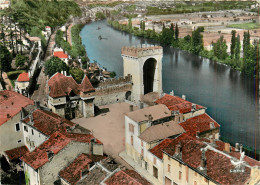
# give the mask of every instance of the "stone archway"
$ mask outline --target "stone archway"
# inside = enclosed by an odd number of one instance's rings
[[[150,58],[146,60],[143,66],[143,79],[144,91],[144,95],[150,92],[153,92],[153,86],[154,82],[155,70],[157,62],[156,59],[152,58]]]

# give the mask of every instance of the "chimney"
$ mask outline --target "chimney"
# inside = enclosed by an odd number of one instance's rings
[[[238,152],[239,150],[239,143],[236,143],[235,146],[235,151]]]
[[[91,155],[94,154],[93,146],[96,142],[96,138],[92,138],[90,142],[90,153]]]
[[[243,146],[244,145],[240,144],[240,153],[242,153]]]
[[[30,113],[29,118],[31,123],[33,123],[34,119],[33,121],[33,115],[31,114]]]
[[[174,96],[174,92],[173,89],[170,93],[171,96]]]
[[[182,99],[185,100],[186,100],[186,95],[182,95]]]
[[[175,154],[178,155],[181,153],[181,143],[178,143],[175,148]]]
[[[130,108],[130,112],[133,112],[133,105],[130,105],[129,108]]]
[[[37,100],[34,101],[34,102],[37,109],[40,109],[40,102]]]
[[[210,135],[209,139],[211,144],[215,144],[215,141],[212,135]]]
[[[23,119],[26,115],[25,114],[25,110],[22,106],[21,110],[20,114],[21,112],[21,119]]]
[[[196,104],[192,103],[192,107],[191,111],[196,111]]]
[[[230,144],[229,143],[225,143],[225,151],[229,153],[230,153]]]
[[[140,102],[140,106],[139,104],[141,110],[142,108],[143,110],[144,105],[143,102]]]
[[[201,168],[206,169],[206,156],[205,155],[206,149],[202,148],[201,151],[202,151],[201,162],[200,164]]]

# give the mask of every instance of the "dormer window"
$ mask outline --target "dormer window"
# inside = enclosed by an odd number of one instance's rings
[[[210,129],[214,129],[215,127],[214,122],[210,122]]]

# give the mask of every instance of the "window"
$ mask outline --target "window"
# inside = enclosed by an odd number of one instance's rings
[[[28,131],[28,130],[27,126],[24,126],[24,129],[27,133]]]
[[[180,162],[179,165],[180,169],[182,166],[182,164]]]
[[[194,181],[194,185],[197,185],[197,183],[198,182]]]
[[[155,159],[154,157],[153,162],[156,166],[156,158]]]
[[[134,125],[129,123],[129,131],[133,133],[134,133]]]
[[[168,171],[170,174],[171,170],[171,166],[172,165],[168,164]]]
[[[16,131],[20,131],[20,126],[18,122],[16,125]]]
[[[21,143],[21,140],[16,141],[19,143]]]
[[[133,136],[131,136],[131,144],[133,147]]]
[[[182,173],[183,172],[179,171],[179,180],[181,180]]]
[[[32,128],[31,133],[32,131],[32,135],[34,135],[34,132]]]

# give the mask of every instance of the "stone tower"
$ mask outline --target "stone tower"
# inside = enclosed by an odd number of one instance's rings
[[[128,47],[122,47],[121,52],[123,58],[124,76],[127,76],[129,73],[132,77],[133,87],[132,89],[131,100],[136,103],[138,103],[143,95],[151,92],[155,92],[162,93],[162,62],[163,50],[161,46],[141,45],[140,46]]]

